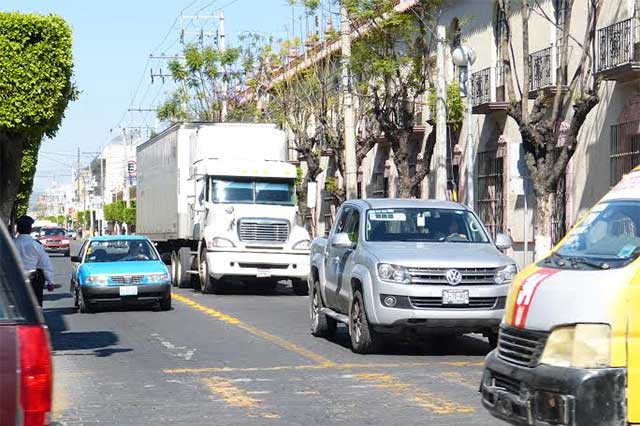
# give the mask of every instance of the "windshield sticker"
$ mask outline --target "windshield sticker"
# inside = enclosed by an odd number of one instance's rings
[[[512,325],[518,328],[524,328],[532,301],[539,286],[547,279],[559,272],[559,270],[541,269],[524,280],[521,285],[516,299],[515,306],[511,320]]]
[[[626,245],[618,252],[617,257],[622,258],[627,258],[631,257],[636,250],[637,250],[638,246],[629,244],[631,245]]]
[[[420,228],[424,228],[425,226],[425,216],[418,214],[416,218],[417,224],[416,222],[416,226]]]
[[[369,221],[406,221],[406,214],[401,212],[385,211],[377,211],[369,213]]]

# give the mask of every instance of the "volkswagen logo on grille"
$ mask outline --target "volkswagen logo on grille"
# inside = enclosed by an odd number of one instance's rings
[[[124,282],[128,284],[129,284],[133,281],[133,277],[131,276],[124,276]]]
[[[459,270],[453,269],[451,269],[446,271],[445,278],[446,276],[447,282],[451,285],[459,285],[462,280],[462,275]]]

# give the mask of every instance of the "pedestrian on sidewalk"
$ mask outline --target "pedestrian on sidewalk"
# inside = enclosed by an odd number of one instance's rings
[[[15,246],[22,261],[24,267],[28,274],[29,280],[41,308],[43,304],[43,295],[45,284],[51,293],[54,289],[54,271],[49,258],[41,243],[31,236],[32,228],[34,221],[31,217],[25,215],[16,220],[18,235],[14,241]]]

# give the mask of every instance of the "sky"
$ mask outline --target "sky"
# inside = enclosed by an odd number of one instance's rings
[[[161,69],[166,72],[166,59],[149,59],[149,55],[173,55],[179,53],[180,14],[187,16],[219,13],[224,10],[228,46],[233,45],[239,34],[248,31],[268,34],[285,39],[292,26],[292,9],[287,0],[114,0],[107,1],[87,0],[0,0],[0,10],[59,15],[69,23],[73,31],[74,80],[81,93],[79,99],[69,105],[60,130],[54,139],[45,141],[41,148],[34,187],[34,196],[45,191],[54,183],[71,184],[72,171],[76,166],[78,147],[81,152],[81,164],[86,165],[100,148],[120,132],[120,127],[154,126],[154,113],[126,112],[130,108],[154,108],[166,95],[170,85],[161,85],[157,78],[151,85],[151,68],[155,74]],[[300,33],[303,11],[298,8],[296,15],[296,32]],[[184,20],[188,33],[198,30],[190,20]],[[210,19],[206,31],[215,32],[218,23]]]

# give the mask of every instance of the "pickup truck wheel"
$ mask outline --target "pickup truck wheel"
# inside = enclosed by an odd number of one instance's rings
[[[490,349],[492,349],[492,350],[496,348],[498,344],[498,339],[499,335],[498,332],[489,332],[486,337],[488,338]]]
[[[206,258],[206,256],[201,256],[200,265],[200,290],[205,294],[219,294],[222,289],[222,280],[212,278],[209,273]]]
[[[171,263],[170,268],[172,286],[177,288],[178,284],[178,261],[177,254],[175,251],[171,251]]]
[[[191,287],[191,278],[189,272],[191,265],[191,249],[188,247],[181,247],[177,253],[177,264],[176,283],[179,288]]]
[[[309,290],[307,280],[305,279],[292,279],[292,283],[293,291],[294,294],[300,296],[305,296],[309,294]]]
[[[355,291],[350,311],[349,322],[349,333],[351,338],[352,348],[353,352],[360,354],[368,354],[376,352],[379,347],[379,337],[368,321],[362,294],[360,291]]]
[[[322,312],[323,304],[317,280],[311,292],[310,303],[311,329],[312,336],[330,338],[334,336],[337,328],[337,321]]]

